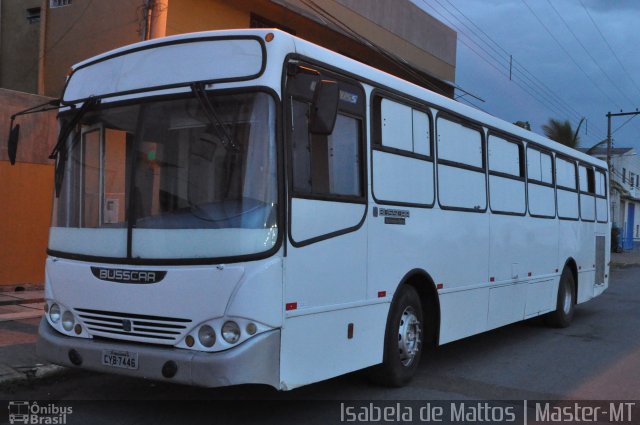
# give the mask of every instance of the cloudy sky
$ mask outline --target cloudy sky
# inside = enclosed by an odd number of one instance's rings
[[[570,119],[575,129],[582,116],[587,118],[580,131],[581,146],[589,147],[606,138],[607,125],[606,112],[633,111],[640,107],[640,0],[413,0],[417,5],[458,32],[456,83],[485,102],[466,96],[459,101],[467,101],[492,114],[509,121],[529,121],[533,131],[542,133],[541,126],[551,117],[563,120]],[[640,116],[627,122],[629,117],[614,117],[612,123],[614,145],[619,147],[632,146],[640,152]],[[510,54],[513,58],[510,81]]]

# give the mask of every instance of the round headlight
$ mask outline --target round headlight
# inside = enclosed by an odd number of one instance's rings
[[[75,323],[75,319],[73,315],[74,314],[69,311],[65,311],[62,316],[62,324],[63,328],[67,331],[71,331],[72,330]]]
[[[53,303],[49,309],[49,316],[50,320],[54,323],[57,323],[60,319],[61,315],[60,312],[60,308],[57,304]]]
[[[232,321],[227,321],[222,328],[222,335],[224,340],[229,343],[232,344],[236,343],[240,337],[240,329],[237,323]]]
[[[208,325],[204,325],[199,328],[198,334],[198,338],[201,344],[206,347],[211,347],[215,344],[216,340],[216,335],[214,329]]]

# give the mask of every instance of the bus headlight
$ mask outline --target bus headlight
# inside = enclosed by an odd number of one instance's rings
[[[73,328],[75,323],[75,319],[73,313],[70,311],[65,311],[62,316],[62,327],[67,331],[71,331]]]
[[[240,338],[240,328],[236,322],[232,321],[228,321],[223,324],[222,330],[222,336],[225,341],[231,344],[235,344]]]
[[[208,347],[212,347],[215,343],[216,339],[216,335],[214,329],[208,325],[204,325],[199,328],[198,333],[198,337],[199,341],[203,346]]]
[[[54,323],[57,323],[60,319],[61,315],[60,312],[60,308],[57,304],[53,303],[49,309],[49,316],[50,320]]]

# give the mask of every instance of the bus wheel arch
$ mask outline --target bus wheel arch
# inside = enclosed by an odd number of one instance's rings
[[[433,281],[423,270],[413,270],[405,275],[395,290],[387,318],[383,346],[383,362],[371,370],[370,375],[374,382],[387,386],[396,387],[403,386],[411,380],[417,369],[424,350],[436,342],[439,322],[439,305]]]

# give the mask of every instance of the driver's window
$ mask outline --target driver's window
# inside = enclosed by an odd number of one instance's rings
[[[363,188],[360,171],[362,166],[361,145],[361,120],[339,112],[336,121],[333,132],[329,136],[310,134],[308,128],[309,110],[310,104],[302,101],[292,100],[292,136],[293,188],[295,193],[303,195],[311,195],[363,197]]]

